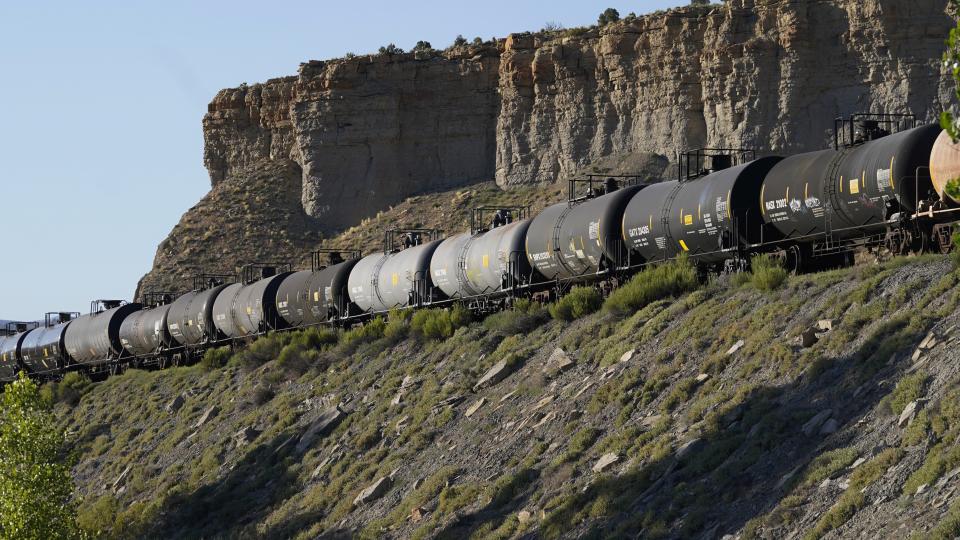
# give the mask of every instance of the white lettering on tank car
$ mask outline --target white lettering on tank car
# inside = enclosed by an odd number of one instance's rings
[[[589,235],[589,239],[593,240],[597,240],[599,237],[599,222],[589,222],[589,229],[588,233]]]
[[[876,174],[876,178],[878,190],[883,191],[891,188],[891,175],[892,177],[891,169],[877,169]]]

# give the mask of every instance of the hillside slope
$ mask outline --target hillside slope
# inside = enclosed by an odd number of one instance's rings
[[[262,338],[221,367],[196,366],[156,372],[132,371],[97,385],[75,405],[56,408],[81,458],[74,471],[83,498],[83,524],[116,537],[468,538],[618,536],[719,538],[729,534],[744,538],[899,537],[933,531],[947,539],[960,532],[960,454],[959,275],[945,257],[898,258],[884,263],[790,278],[783,287],[765,293],[751,285],[715,281],[678,297],[656,301],[620,316],[604,310],[568,323],[551,319],[541,307],[507,312],[459,328],[449,339],[433,340],[399,319],[338,335],[323,331]],[[477,385],[498,364],[509,366],[501,375]],[[816,343],[809,328],[829,319]]]

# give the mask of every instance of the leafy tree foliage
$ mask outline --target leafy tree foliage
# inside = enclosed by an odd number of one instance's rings
[[[433,50],[432,46],[429,41],[420,41],[417,42],[412,51],[429,51]]]
[[[467,40],[462,35],[458,35],[455,39],[453,43],[454,48],[455,47],[461,47],[466,45],[467,44]]]
[[[42,398],[37,385],[22,372],[18,379],[5,388],[0,406],[0,538],[42,540],[78,537],[70,467],[63,455],[64,435],[57,428],[48,402]]]
[[[602,12],[598,18],[598,26],[604,26],[610,23],[615,22],[620,20],[620,16],[618,11],[614,8],[608,8]]]
[[[948,49],[944,52],[943,59],[944,64],[950,71],[955,82],[954,95],[960,101],[960,19],[957,24],[950,32],[947,43]],[[960,142],[960,117],[956,117],[949,111],[944,111],[941,115],[941,125],[943,129],[947,131],[952,138],[954,142]],[[960,0],[950,0],[951,5],[955,15],[960,15]]]
[[[403,54],[404,50],[392,43],[385,46],[381,46],[379,49],[379,54]]]

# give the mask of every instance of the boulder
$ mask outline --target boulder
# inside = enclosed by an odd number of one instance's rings
[[[346,417],[346,413],[337,406],[324,412],[311,424],[300,438],[295,449],[298,453],[302,453],[312,445],[316,439],[329,433]]]
[[[917,412],[918,406],[918,401],[913,401],[905,406],[898,419],[898,426],[902,428],[908,426],[913,420]]]
[[[174,414],[181,409],[185,402],[185,397],[181,393],[171,400],[166,406],[166,411],[171,414]]]
[[[833,418],[831,418],[824,422],[819,431],[820,435],[828,435],[836,432],[839,428],[839,424],[837,420]]]
[[[512,372],[512,367],[507,364],[506,360],[501,360],[492,366],[473,387],[474,392],[494,385],[506,378]]]
[[[194,426],[194,428],[199,428],[203,426],[211,419],[215,417],[219,414],[220,410],[219,406],[213,406],[208,408]]]
[[[636,349],[632,349],[622,354],[618,361],[622,363],[630,361],[633,357],[636,351]]]
[[[823,333],[830,332],[833,328],[836,321],[831,319],[818,320],[816,327],[819,333]]]
[[[808,437],[818,432],[819,428],[829,419],[832,413],[832,409],[825,409],[818,413],[804,424],[801,428],[802,432]]]
[[[118,477],[112,485],[113,490],[115,491],[123,484],[124,484],[132,469],[132,465],[128,465],[124,470]]]
[[[372,484],[360,492],[353,501],[353,505],[356,506],[363,505],[378,499],[384,495],[392,487],[393,483],[392,479],[388,476],[384,476],[379,478]]]
[[[532,519],[532,515],[530,511],[524,510],[520,510],[517,515],[517,519],[519,523],[526,523]]]
[[[710,378],[710,375],[706,373],[701,373],[697,375],[696,380],[697,384],[702,384]]]
[[[727,356],[732,355],[734,354],[744,346],[745,343],[743,339],[737,341],[734,345],[730,347],[726,353]]]
[[[481,397],[481,398],[472,404],[465,412],[465,416],[469,418],[479,410],[479,409],[485,405],[487,401],[486,398]]]
[[[555,374],[560,373],[574,366],[575,364],[574,360],[561,348],[557,347],[551,354],[547,361],[545,368],[546,372]]]
[[[602,456],[592,467],[593,472],[597,473],[601,473],[612,465],[618,462],[620,458],[618,454],[614,453],[607,453]]]

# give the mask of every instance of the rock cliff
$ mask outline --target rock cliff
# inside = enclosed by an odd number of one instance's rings
[[[761,153],[786,153],[820,148],[830,140],[834,117],[862,111],[912,113],[925,120],[934,119],[950,96],[939,60],[951,21],[943,0],[730,0],[721,5],[689,6],[620,21],[607,26],[511,35],[503,40],[439,51],[361,56],[302,64],[298,75],[218,92],[204,119],[205,161],[213,187],[249,182],[248,172],[282,162],[300,182],[290,184],[292,207],[284,209],[314,233],[343,230],[413,195],[495,180],[501,187],[552,182],[589,167],[646,162],[651,154],[672,157],[677,149],[706,146],[756,147]],[[275,223],[267,208],[254,205],[247,209],[253,227]],[[150,280],[171,274],[160,249]],[[220,228],[229,218],[210,214],[208,229]],[[302,252],[316,245],[308,242],[290,246]],[[226,266],[243,260],[224,252]],[[184,223],[199,219],[188,211]]]

